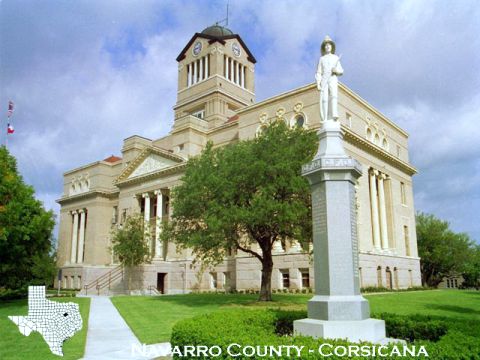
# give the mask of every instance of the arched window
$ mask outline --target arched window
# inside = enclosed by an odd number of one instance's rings
[[[292,123],[292,127],[298,127],[303,128],[306,124],[306,120],[304,115],[302,114],[297,114],[293,119]]]
[[[373,139],[374,144],[379,145],[380,141],[380,138],[378,134],[375,134],[374,141]]]
[[[261,125],[257,128],[256,135],[258,137],[262,135],[266,130],[267,129],[267,125],[263,124],[264,125]]]
[[[367,135],[367,139],[371,141],[373,140],[372,137],[373,136],[372,132],[370,128],[368,128],[366,133]]]
[[[382,143],[382,147],[386,150],[388,149],[388,143],[386,139],[383,139]]]

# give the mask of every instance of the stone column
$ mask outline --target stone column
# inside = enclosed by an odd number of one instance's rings
[[[229,58],[227,57],[225,57],[225,78],[229,80]]]
[[[376,180],[376,176],[378,173],[378,171],[371,169],[369,173],[370,177],[370,195],[371,211],[372,225],[373,241],[375,249],[380,250],[380,231],[379,227],[378,208],[377,195]]]
[[[193,79],[193,83],[192,81],[193,84],[197,83],[197,60],[195,60],[194,63]]]
[[[381,237],[381,241],[382,249],[387,250],[389,245],[387,224],[386,211],[385,195],[384,186],[384,181],[386,177],[384,173],[380,173],[378,179],[378,184],[379,206],[380,223]]]
[[[236,60],[235,62],[235,82],[238,86],[239,84],[239,64]]]
[[[78,212],[75,210],[76,211],[72,211],[73,219],[72,237],[71,240],[71,262],[72,264],[76,263],[77,248],[78,230]]]
[[[151,246],[149,234],[150,232],[150,198],[149,193],[143,193],[142,196],[145,200],[144,205],[144,227],[145,235],[147,238],[148,244],[149,242],[150,251],[152,250],[152,246]]]
[[[85,209],[81,209],[80,211],[79,209],[80,216],[80,220],[79,239],[78,244],[77,259],[77,263],[83,263],[84,244],[85,236],[85,227],[86,213]]]
[[[208,53],[205,58],[205,78],[206,80],[209,76],[209,62],[210,56]]]
[[[326,338],[346,338],[350,341],[378,341],[385,338],[385,325],[383,321],[369,318],[370,313],[368,301],[360,295],[357,226],[355,203],[355,185],[362,172],[360,163],[346,155],[343,145],[343,138],[340,122],[331,120],[327,120],[319,131],[319,150],[312,162],[302,167],[302,174],[310,183],[312,195],[312,216],[314,251],[314,271],[315,295],[308,303],[308,318],[294,321],[294,332],[301,335]]]
[[[161,190],[156,190],[155,193],[157,197],[157,212],[156,221],[155,244],[155,258],[161,258],[163,254],[163,248],[162,244],[160,240],[161,228],[163,217],[163,195]]]

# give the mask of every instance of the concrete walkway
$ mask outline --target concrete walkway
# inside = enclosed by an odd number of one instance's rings
[[[96,360],[100,359],[111,360],[119,360],[126,359],[130,360],[143,359],[150,359],[167,355],[170,351],[170,343],[165,343],[150,345],[143,347],[107,296],[91,296],[90,312],[84,360]]]

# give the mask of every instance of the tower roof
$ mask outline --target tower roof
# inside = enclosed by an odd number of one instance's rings
[[[207,39],[210,45],[215,42],[219,42],[224,45],[226,43],[225,40],[232,39],[236,38],[245,50],[248,56],[248,60],[252,62],[252,63],[256,63],[256,59],[250,51],[239,35],[234,33],[229,29],[225,27],[215,24],[206,28],[200,33],[195,33],[187,44],[177,57],[176,61],[181,61],[185,57],[185,53],[197,38]]]
[[[215,24],[204,29],[201,33],[201,34],[208,35],[221,38],[225,36],[235,35],[234,34],[231,30],[225,27]]]

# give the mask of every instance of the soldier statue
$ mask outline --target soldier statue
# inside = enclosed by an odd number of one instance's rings
[[[343,75],[343,69],[340,63],[340,58],[335,53],[335,42],[327,35],[321,45],[321,56],[319,60],[315,77],[318,89],[320,92],[320,111],[321,121],[323,122],[327,120],[338,120],[338,109],[337,105],[338,99],[338,81],[337,77]]]

